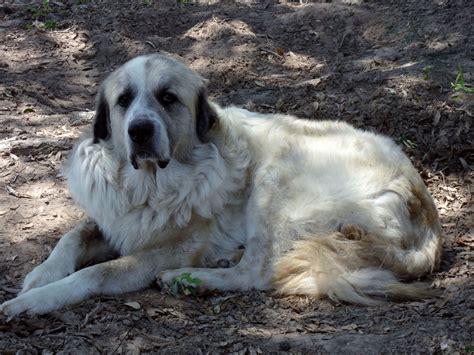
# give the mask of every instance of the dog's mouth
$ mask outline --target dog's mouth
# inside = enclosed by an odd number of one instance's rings
[[[155,164],[159,166],[159,168],[164,169],[168,166],[169,162],[169,159],[163,159],[151,154],[148,152],[140,152],[133,154],[130,159],[131,164],[136,170],[140,169],[140,163],[145,162],[149,162],[153,164]]]

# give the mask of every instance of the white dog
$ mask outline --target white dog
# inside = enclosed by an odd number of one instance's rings
[[[21,294],[0,306],[4,314],[12,316],[25,312],[40,313],[50,312],[99,294],[117,294],[145,288],[157,279],[165,285],[186,272],[202,282],[199,290],[229,290],[272,289],[283,294],[301,294],[361,304],[372,304],[386,297],[421,298],[426,296],[426,288],[400,282],[422,276],[438,267],[442,245],[440,226],[435,206],[420,177],[402,151],[389,138],[358,130],[343,122],[304,120],[282,115],[262,115],[234,107],[222,108],[208,101],[205,91],[205,80],[180,62],[160,55],[148,55],[133,59],[110,75],[101,87],[93,131],[76,144],[66,169],[71,194],[89,217],[61,239],[49,258],[26,277]]]

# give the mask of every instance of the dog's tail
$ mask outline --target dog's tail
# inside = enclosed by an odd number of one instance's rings
[[[365,233],[353,225],[347,225],[341,231],[324,236],[316,236],[296,242],[295,247],[277,262],[274,275],[273,282],[277,293],[289,295],[307,295],[318,298],[327,297],[337,301],[368,305],[376,304],[385,299],[413,300],[433,297],[435,293],[426,283],[413,283],[409,284],[400,282],[399,278],[408,279],[420,276],[437,268],[441,246],[439,237],[435,235],[426,239],[424,245],[417,249],[405,250],[390,243],[382,238]]]

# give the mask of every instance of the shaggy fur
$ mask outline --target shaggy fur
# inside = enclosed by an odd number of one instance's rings
[[[281,294],[301,294],[361,304],[372,304],[386,297],[419,298],[427,296],[426,287],[400,282],[418,278],[434,270],[439,265],[442,242],[439,222],[434,204],[421,179],[406,156],[389,138],[356,129],[343,122],[302,120],[282,115],[262,115],[234,107],[222,108],[206,99],[205,80],[178,61],[158,55],[134,58],[109,76],[100,89],[93,133],[85,136],[75,146],[66,169],[70,192],[89,217],[61,239],[49,258],[26,277],[22,292],[18,297],[3,304],[0,309],[10,317],[24,312],[41,313],[49,312],[98,294],[116,294],[145,288],[156,279],[163,284],[170,284],[175,277],[187,271],[202,281],[202,290],[227,290],[272,289]],[[131,126],[146,120],[152,129],[152,138],[144,144],[132,140]]]

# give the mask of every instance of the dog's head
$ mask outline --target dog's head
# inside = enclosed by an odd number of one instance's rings
[[[99,92],[93,132],[95,142],[110,140],[117,152],[137,169],[145,162],[150,162],[165,168],[171,159],[184,160],[196,145],[205,142],[207,133],[216,120],[216,115],[208,104],[205,85],[206,81],[191,69],[176,60],[156,54],[134,58],[113,72],[103,83]]]

